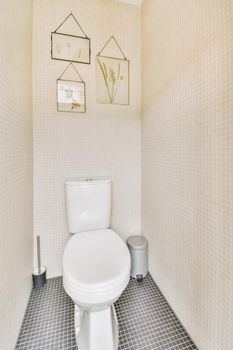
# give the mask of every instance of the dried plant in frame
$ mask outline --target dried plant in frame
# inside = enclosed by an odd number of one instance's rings
[[[97,102],[101,103],[112,104],[129,105],[129,61],[124,59],[113,58],[101,56],[96,56],[97,92]]]
[[[63,72],[57,80],[57,111],[59,112],[86,113],[86,92],[85,83],[77,69],[75,67],[73,63],[70,63]],[[70,78],[70,73],[75,73],[76,77],[76,80]],[[65,75],[69,73],[69,78],[65,78]]]
[[[86,64],[90,64],[90,38],[79,37],[77,36],[53,32],[55,33],[51,33],[51,58],[55,60],[59,60]]]
[[[85,82],[71,81],[58,79],[57,82],[57,110],[60,112],[86,113],[85,90]]]
[[[80,63],[86,64],[90,64],[91,50],[91,45],[90,38],[88,38],[84,31],[75,17],[71,12],[52,34],[51,32],[51,58],[55,60],[59,60]],[[77,29],[82,32],[82,36],[70,34],[65,32],[65,33],[61,31],[64,24],[71,20],[72,20],[77,27]]]

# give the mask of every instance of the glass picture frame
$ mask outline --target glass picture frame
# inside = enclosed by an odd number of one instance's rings
[[[81,113],[85,113],[86,111],[86,91],[85,82],[59,79],[57,81],[57,110],[58,112]]]
[[[128,105],[130,104],[129,79],[130,69],[130,64],[129,60],[125,59],[96,55],[96,83],[97,99],[97,103],[103,104]]]
[[[78,63],[89,64],[91,63],[91,49],[90,38],[61,33],[55,32],[51,32],[51,59],[58,60]]]

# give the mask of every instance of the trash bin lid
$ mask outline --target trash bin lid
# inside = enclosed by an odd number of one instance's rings
[[[137,235],[135,235],[128,238],[127,243],[129,247],[130,248],[134,250],[143,250],[147,248],[148,244],[148,243],[147,239],[143,236]]]

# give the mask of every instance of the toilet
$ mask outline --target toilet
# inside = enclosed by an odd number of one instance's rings
[[[126,287],[129,281],[131,264],[129,251],[124,241],[110,228],[111,206],[111,179],[95,178],[97,179],[73,179],[67,180],[65,184],[66,190],[66,197],[67,219],[69,231],[72,235],[65,248],[63,258],[63,282],[65,290],[72,299],[75,305],[75,310],[74,314],[76,339],[79,350],[118,350],[118,326],[114,303],[120,296]]]

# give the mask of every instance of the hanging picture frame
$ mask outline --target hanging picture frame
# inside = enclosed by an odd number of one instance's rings
[[[110,37],[110,38],[96,57],[96,79],[97,99],[97,103],[105,104],[120,105],[130,105],[129,77],[130,73],[130,62],[125,56],[114,36]],[[105,48],[109,45],[112,40],[114,45],[116,45],[121,57],[113,57],[103,54]]]
[[[90,64],[91,60],[91,44],[90,40],[85,33],[75,17],[71,12],[62,23],[58,27],[55,31],[51,33],[51,58],[55,60],[59,60],[77,63]],[[83,34],[83,36],[78,36],[71,34],[61,32],[61,27],[71,18],[74,20],[79,29]]]
[[[57,112],[83,113],[87,112],[86,111],[86,90],[85,83],[77,70],[73,64],[74,63],[70,63],[65,70],[57,80]],[[78,77],[78,80],[64,79],[64,75],[69,68],[74,68],[73,69]]]

